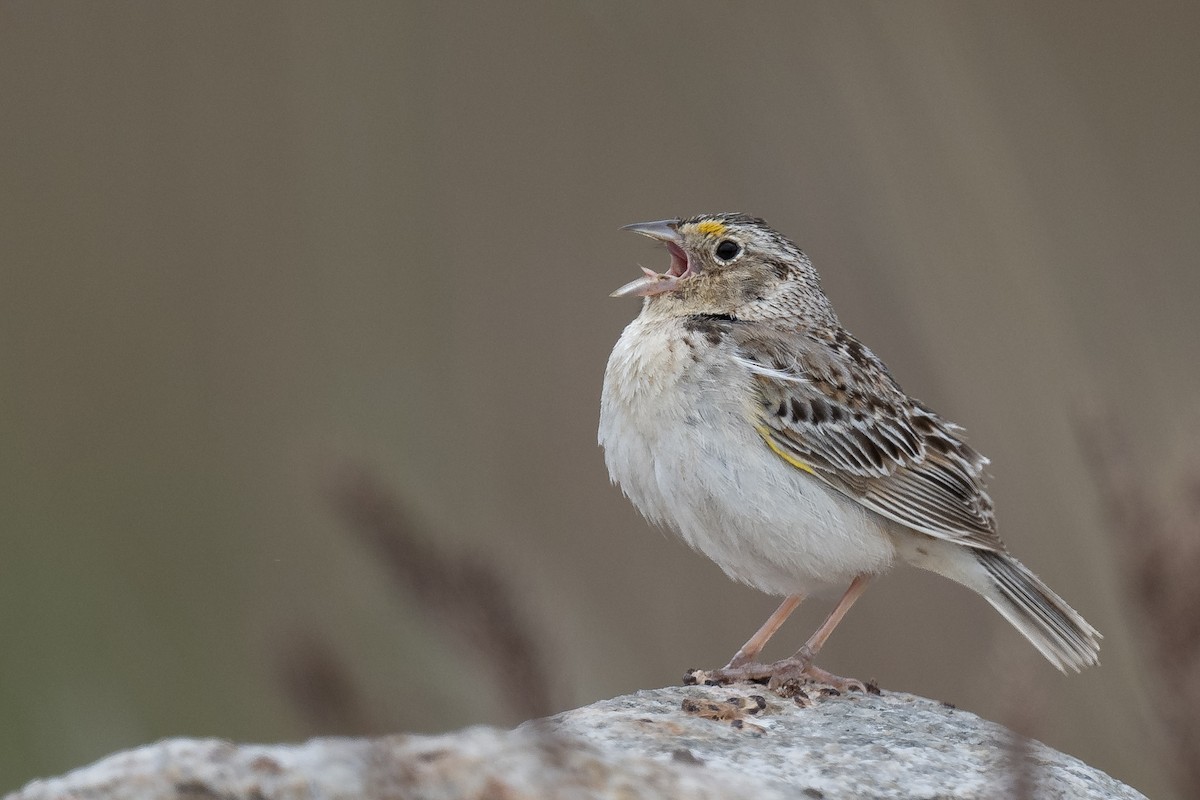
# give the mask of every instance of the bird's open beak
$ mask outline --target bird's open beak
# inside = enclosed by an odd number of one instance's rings
[[[648,296],[673,290],[677,287],[679,280],[694,274],[687,254],[682,247],[682,238],[678,231],[679,219],[671,219],[623,226],[622,230],[627,230],[644,235],[664,243],[671,255],[671,265],[665,273],[660,274],[643,267],[644,276],[625,285],[611,293],[611,297]]]

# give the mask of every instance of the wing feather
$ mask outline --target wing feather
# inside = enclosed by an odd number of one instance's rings
[[[992,551],[1005,550],[996,533],[991,501],[987,493],[983,473],[988,460],[965,443],[960,436],[961,428],[944,420],[903,393],[876,356],[842,330],[826,339],[804,332],[765,332],[757,325],[753,330],[734,325],[731,331],[738,346],[740,360],[756,380],[762,408],[760,431],[771,447],[788,461],[808,466],[819,479],[873,511],[922,533]]]

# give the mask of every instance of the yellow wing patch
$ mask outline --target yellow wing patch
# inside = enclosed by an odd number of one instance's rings
[[[700,222],[696,226],[696,230],[706,235],[717,236],[724,234],[727,229],[723,223],[713,220],[705,220]]]
[[[773,439],[771,435],[771,430],[765,425],[759,425],[756,429],[767,445],[773,452],[794,467],[816,477],[816,473],[812,467],[783,451]]]

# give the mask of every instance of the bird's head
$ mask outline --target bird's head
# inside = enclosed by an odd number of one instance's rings
[[[769,227],[763,220],[738,213],[721,213],[629,225],[624,228],[662,242],[670,254],[670,266],[662,274],[643,267],[644,276],[612,292],[613,297],[639,296],[651,298],[653,302],[666,301],[682,313],[701,311],[711,313],[728,313],[749,303],[766,300],[784,284],[793,280],[816,286],[817,276],[806,256],[789,240]]]

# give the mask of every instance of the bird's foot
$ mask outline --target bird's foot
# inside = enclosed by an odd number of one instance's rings
[[[695,669],[688,671],[684,677],[684,685],[695,685],[699,684],[720,686],[743,682],[764,684],[773,691],[787,690],[810,685],[834,689],[830,694],[855,691],[867,693],[874,687],[856,679],[839,677],[813,665],[811,656],[800,653],[796,656],[768,664],[754,662],[732,663],[723,668],[708,671]]]
[[[797,686],[814,685],[818,687],[834,689],[838,694],[853,691],[864,693],[869,691],[868,685],[856,679],[837,676],[802,659],[789,658],[770,666],[775,667],[768,684],[768,688],[777,691],[785,686]]]

